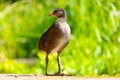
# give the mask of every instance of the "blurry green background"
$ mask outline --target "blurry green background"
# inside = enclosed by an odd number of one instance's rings
[[[97,76],[101,75],[116,76],[120,76],[120,21],[120,0],[0,0],[0,73],[4,73],[29,74],[44,74],[45,72],[45,54],[39,52],[37,45],[39,38],[44,31],[51,25],[52,25],[56,19],[57,18],[48,16],[55,8],[62,8],[66,11],[67,15],[67,21],[71,28],[72,35],[71,40],[68,46],[62,51],[61,56],[61,62],[63,70],[63,72],[69,74],[73,74],[83,76]],[[57,68],[56,55],[58,53],[53,54],[49,55],[50,60],[49,67],[49,73],[53,73],[57,72]]]

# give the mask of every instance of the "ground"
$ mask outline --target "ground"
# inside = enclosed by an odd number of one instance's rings
[[[87,77],[73,76],[49,76],[35,75],[23,75],[9,74],[1,74],[0,76],[0,80],[120,80],[120,77]]]

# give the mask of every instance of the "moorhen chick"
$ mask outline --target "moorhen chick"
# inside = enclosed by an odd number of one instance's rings
[[[60,54],[61,52],[66,46],[69,42],[71,34],[71,31],[69,26],[66,21],[66,14],[64,10],[60,8],[58,8],[54,10],[50,15],[51,16],[56,16],[57,18],[57,19],[49,29],[43,33],[43,34],[39,40],[38,47],[40,51],[42,51],[46,53],[46,70],[45,74],[47,75],[51,75],[49,74],[48,73],[48,64],[49,60],[48,55],[51,53],[56,52],[58,53],[57,57],[58,69],[59,69],[58,73],[54,74],[57,75],[62,75],[61,67],[60,62]]]

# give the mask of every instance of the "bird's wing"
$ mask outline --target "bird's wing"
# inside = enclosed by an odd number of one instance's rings
[[[57,33],[57,29],[58,23],[56,22],[54,23],[53,24],[47,31],[44,32],[44,33],[41,37],[39,41],[38,48],[39,46],[39,49],[43,50],[44,52],[46,47],[47,48],[51,45],[54,47],[55,46],[51,44],[54,43],[54,41],[55,37],[53,36],[56,36],[58,32]]]
[[[45,31],[41,37],[42,41],[43,39],[45,43],[47,41],[45,40],[49,40],[54,39],[52,38],[56,35],[57,31],[56,33],[57,29],[57,25],[58,26],[57,22],[53,23],[53,25],[49,28],[47,28],[49,29]]]

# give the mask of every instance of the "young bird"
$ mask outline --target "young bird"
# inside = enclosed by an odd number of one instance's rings
[[[48,64],[49,60],[48,55],[51,53],[56,52],[58,53],[57,58],[58,68],[58,72],[54,75],[62,75],[61,67],[60,62],[60,54],[61,52],[66,46],[69,42],[70,41],[71,31],[69,26],[66,21],[66,14],[64,10],[60,8],[58,8],[54,10],[50,15],[50,16],[54,16],[58,18],[57,19],[49,29],[44,33],[43,34],[39,40],[38,46],[39,50],[45,52],[46,54],[46,70],[45,74],[48,75],[49,75],[48,72]]]

